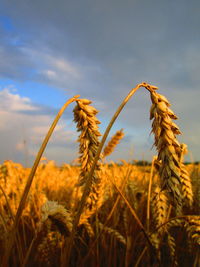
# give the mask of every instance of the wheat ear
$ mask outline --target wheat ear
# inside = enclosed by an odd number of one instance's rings
[[[33,242],[37,245],[36,254],[34,250],[36,260],[40,262],[41,264],[45,264],[45,266],[52,266],[54,261],[58,261],[59,257],[60,257],[61,249],[64,243],[64,237],[68,237],[70,235],[72,228],[72,218],[70,212],[63,206],[54,201],[47,201],[42,205],[41,212],[41,218],[39,222],[39,226],[37,230],[36,235]],[[27,257],[25,261],[27,263]],[[23,266],[26,266],[25,262]],[[30,255],[30,250],[29,253]]]
[[[177,258],[176,253],[176,245],[174,237],[168,233],[167,237],[168,247],[169,245],[169,250],[172,261],[174,267],[178,266]]]
[[[172,196],[172,202],[176,204],[177,208],[181,209],[182,201],[181,184],[179,156],[181,149],[180,145],[175,136],[181,133],[178,127],[171,119],[177,119],[177,117],[171,109],[169,108],[170,104],[168,100],[164,96],[159,94],[153,90],[150,89],[152,104],[150,111],[150,119],[153,119],[152,126],[152,131],[155,137],[155,145],[158,151],[158,160],[160,163],[159,173],[161,180],[161,188],[167,190],[169,196]]]
[[[186,219],[185,225],[184,225],[188,234],[190,239],[191,239],[193,243],[198,245],[199,247],[200,243],[200,216],[187,216]]]
[[[106,145],[103,151],[103,156],[104,158],[110,155],[114,150],[117,145],[124,136],[124,133],[122,128],[121,130],[117,131],[112,137],[108,143],[107,146]]]
[[[80,158],[79,158],[81,165],[81,170],[79,178],[79,186],[85,186],[86,179],[90,170],[99,145],[99,137],[101,135],[98,129],[98,125],[100,122],[95,115],[99,112],[93,107],[89,105],[93,102],[87,99],[80,99],[76,101],[77,104],[74,109],[74,120],[77,124],[77,129],[82,133],[79,135],[78,142],[80,143],[79,148]],[[99,170],[99,164],[97,164],[94,172],[92,177],[91,192],[87,201],[87,207],[91,210],[98,199],[98,192],[100,180],[97,174],[97,170]]]
[[[181,175],[180,173],[182,187],[182,191],[185,204],[191,207],[193,203],[193,193],[191,181],[189,174],[183,162],[184,153],[185,155],[187,152],[187,145],[185,144],[181,144],[181,148],[180,163]]]
[[[72,228],[72,219],[71,215],[69,211],[65,209],[65,207],[61,205],[54,201],[48,201],[43,205],[41,210],[42,214],[41,222],[44,223],[45,223],[46,220],[50,220],[52,226],[58,230],[61,234],[65,236],[69,236],[71,232]]]
[[[116,230],[109,227],[105,226],[101,223],[99,223],[100,230],[104,230],[103,231],[108,233],[109,234],[113,236],[120,242],[125,245],[126,245],[126,241],[124,237]]]
[[[167,218],[168,208],[169,208],[167,196],[165,191],[160,191],[162,190],[158,187],[156,187],[155,190],[155,195],[153,198],[152,205],[153,211],[153,215],[154,219],[156,222],[156,226],[158,227],[162,225],[166,220]],[[163,233],[164,228],[160,228],[158,231],[160,234]]]
[[[47,233],[47,234],[41,241],[41,242],[38,246],[36,252],[37,252],[35,256],[36,260],[39,261],[40,264],[48,267],[53,266],[53,262],[56,260],[57,265],[58,263],[58,256],[61,250],[62,246],[62,238],[60,233],[55,231],[51,231]]]

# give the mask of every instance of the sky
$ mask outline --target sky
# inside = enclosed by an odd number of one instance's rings
[[[27,165],[31,165],[50,126],[59,109],[69,98],[80,93],[81,98],[87,98],[93,101],[92,105],[99,110],[97,117],[101,121],[100,132],[103,134],[111,118],[123,99],[135,85],[144,81],[159,87],[159,93],[165,95],[172,104],[171,108],[179,118],[176,122],[179,126],[182,133],[178,140],[188,145],[189,153],[185,160],[200,161],[200,125],[199,121],[200,109],[199,103],[200,95],[200,2],[196,0],[150,0],[100,0],[71,1],[67,0],[0,0],[0,138],[0,164],[8,159]],[[148,92],[141,88],[133,97],[125,107],[111,130],[109,138],[118,130],[123,128],[125,136],[108,160],[120,161],[120,159],[133,160],[150,160],[156,152],[152,149],[153,139],[149,117],[150,100]],[[66,111],[56,128],[45,151],[44,156],[50,160],[55,160],[57,164],[72,163],[78,156],[78,148],[76,126],[73,120],[73,103]]]

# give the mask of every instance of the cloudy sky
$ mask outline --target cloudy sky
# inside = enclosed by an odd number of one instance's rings
[[[122,100],[136,84],[145,81],[159,87],[159,92],[167,97],[172,104],[172,108],[179,117],[177,123],[183,133],[179,140],[189,145],[189,151],[188,159],[195,160],[200,160],[200,123],[199,119],[200,113],[199,101],[200,97],[200,2],[196,0],[126,0],[122,1],[116,0],[76,0],[1,0],[0,5],[0,150],[0,162],[9,159],[31,165],[34,158],[49,127],[59,108],[73,95],[80,94],[82,98],[88,98],[92,100],[95,107],[99,110],[98,117],[101,122],[100,130],[102,134],[110,119]],[[125,137],[109,160],[128,159],[150,159],[155,152],[151,147],[153,143],[153,137],[149,135],[151,128],[149,120],[149,110],[150,106],[149,95],[144,89],[140,89],[124,109],[111,132],[111,136],[118,129],[124,128]],[[55,131],[45,152],[47,159],[54,160],[59,164],[65,162],[72,162],[78,155],[77,133],[73,121],[72,106],[65,113]]]

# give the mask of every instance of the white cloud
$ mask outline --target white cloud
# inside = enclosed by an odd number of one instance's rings
[[[52,66],[56,68],[57,68],[58,71],[62,71],[62,72],[70,74],[76,78],[79,78],[80,76],[80,72],[68,62],[66,60],[60,59],[56,59],[53,57],[50,58],[50,59],[52,63]]]
[[[78,65],[65,58],[62,58],[57,55],[56,55],[55,51],[53,52],[40,46],[40,49],[32,48],[31,48],[27,46],[24,46],[20,48],[20,50],[36,67],[36,69],[35,73],[32,78],[35,79],[46,79],[43,81],[47,82],[48,79],[50,83],[51,82],[59,85],[63,80],[65,82],[70,79],[73,80],[79,80],[82,76],[83,75]]]
[[[26,97],[21,97],[17,94],[13,94],[9,91],[10,90],[6,88],[1,91],[0,92],[0,96],[1,100],[0,105],[0,110],[5,112],[8,110],[13,112],[26,111],[31,111],[38,110],[38,107],[32,105],[30,99]]]
[[[32,161],[38,150],[50,126],[54,119],[52,115],[44,112],[45,107],[35,105],[29,98],[23,97],[17,94],[13,94],[10,90],[5,88],[0,93],[1,102],[0,105],[0,145],[1,149],[0,162],[9,159],[16,161],[23,161],[24,157],[24,154],[28,152],[29,159]],[[62,161],[62,160],[58,155],[61,147],[63,156],[66,149],[66,156],[63,161],[71,160],[75,157],[75,152],[71,150],[71,155],[67,150],[72,148],[77,136],[74,129],[66,127],[67,123],[61,119],[54,132],[51,138],[45,153],[47,157],[49,156],[56,160]]]
[[[50,79],[55,79],[56,77],[57,76],[55,71],[49,70],[45,70],[44,69],[43,74],[46,76]]]

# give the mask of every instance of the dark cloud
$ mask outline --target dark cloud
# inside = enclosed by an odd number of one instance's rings
[[[196,1],[178,1],[174,2],[146,1],[83,1],[62,1],[56,2],[52,0],[47,1],[19,1],[17,6],[13,8],[15,1],[10,1],[6,3],[7,10],[7,14],[11,15],[16,26],[18,28],[26,33],[25,37],[26,43],[31,42],[34,47],[44,44],[48,47],[62,56],[75,59],[83,64],[89,60],[102,65],[111,71],[112,76],[119,78],[119,72],[122,80],[130,80],[131,77],[140,79],[141,74],[151,77],[152,70],[156,71],[165,71],[165,65],[171,65],[171,69],[178,69],[182,63],[181,59],[188,45],[199,42],[199,16],[200,4]]]

